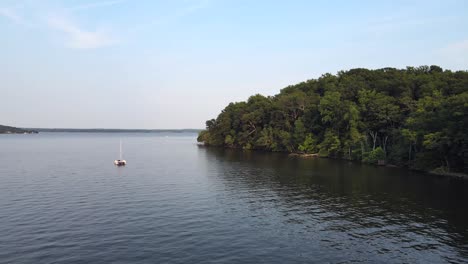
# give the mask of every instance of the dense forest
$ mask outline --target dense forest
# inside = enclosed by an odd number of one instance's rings
[[[329,74],[284,88],[276,96],[253,95],[245,102],[230,103],[216,118],[206,122],[206,129],[199,133],[198,141],[208,145],[235,148],[302,153],[316,153],[322,157],[340,158],[370,163],[391,164],[441,173],[456,172],[468,173],[468,71],[456,71],[444,70],[438,66],[420,66],[403,69],[387,68],[372,70],[359,68],[339,72],[335,75]]]

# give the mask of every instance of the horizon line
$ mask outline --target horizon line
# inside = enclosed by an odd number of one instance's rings
[[[56,127],[19,127],[18,128],[25,129],[29,129],[50,130],[137,130],[146,131],[165,130],[202,130],[205,128],[76,128]]]

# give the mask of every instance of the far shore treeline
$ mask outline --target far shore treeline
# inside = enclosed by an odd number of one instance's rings
[[[39,132],[36,130],[30,129],[26,129],[14,127],[10,126],[0,125],[0,134],[34,134]]]
[[[320,156],[353,160],[371,163],[391,164],[440,173],[459,172],[468,174],[468,72],[444,70],[438,66],[420,66],[403,69],[387,68],[372,70],[359,68],[339,72],[335,75],[329,74],[284,88],[277,95],[266,97],[258,94],[250,97],[246,102],[230,103],[216,118],[206,122],[206,129],[199,133],[198,141],[208,145],[235,148],[301,153],[316,153]]]
[[[115,129],[93,128],[90,129],[86,128],[32,128],[35,130],[41,132],[61,132],[74,133],[72,132],[81,133],[198,133],[202,129]]]
[[[202,129],[113,129],[91,128],[92,129],[84,128],[20,128],[8,126],[0,125],[0,134],[36,133],[41,132],[50,132],[79,133],[199,133]]]

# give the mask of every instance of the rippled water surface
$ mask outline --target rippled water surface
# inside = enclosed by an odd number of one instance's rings
[[[280,154],[226,150],[197,147],[194,134],[121,134],[44,133],[36,135],[0,135],[0,263],[342,263],[346,262],[385,263],[468,263],[468,182],[414,173],[394,168],[380,168],[324,159],[302,159]],[[129,164],[119,169],[112,164],[117,157],[120,137],[124,145],[124,157]]]

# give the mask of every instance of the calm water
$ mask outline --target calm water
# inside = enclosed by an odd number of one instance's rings
[[[0,262],[7,263],[330,263],[357,262],[386,263],[468,263],[468,182],[407,172],[405,170],[356,165],[346,162],[321,159],[301,159],[279,154],[210,149],[196,146],[194,134],[119,134],[44,133],[37,135],[0,135]],[[112,163],[117,158],[120,137],[124,143],[124,157],[128,162],[127,167],[117,168]]]

